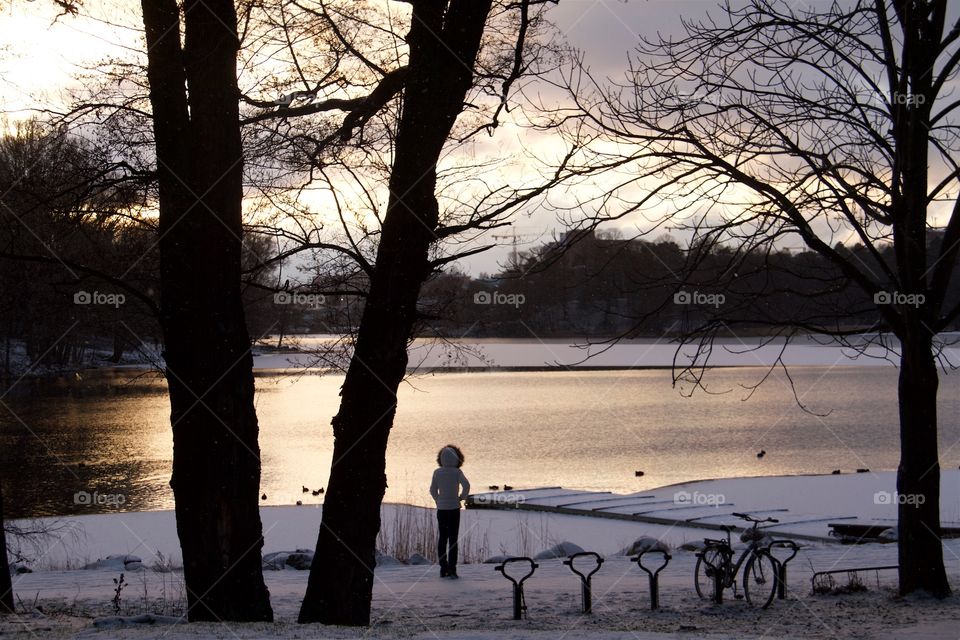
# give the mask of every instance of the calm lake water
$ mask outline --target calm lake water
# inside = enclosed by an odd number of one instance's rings
[[[459,443],[468,458],[464,470],[477,491],[492,485],[568,487],[626,492],[703,478],[829,472],[834,469],[895,469],[898,461],[896,370],[892,367],[796,367],[790,370],[801,400],[815,415],[800,410],[783,375],[770,377],[747,401],[744,384],[755,383],[767,370],[759,368],[717,369],[707,375],[711,393],[684,397],[664,370],[626,371],[448,373],[411,378],[401,389],[398,415],[388,448],[388,500],[430,505],[427,490],[439,446]],[[20,383],[0,408],[0,463],[8,517],[173,508],[169,484],[172,442],[165,382],[129,371],[98,371],[76,378]],[[303,484],[313,489],[326,485],[332,453],[331,417],[336,413],[341,376],[260,374],[257,379],[257,406],[261,427],[264,504],[317,503],[324,497],[301,493]],[[940,392],[941,460],[945,468],[960,465],[960,375],[942,376]],[[76,492],[97,493],[100,504],[77,504]]]

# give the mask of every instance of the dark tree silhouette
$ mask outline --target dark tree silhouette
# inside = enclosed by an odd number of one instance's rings
[[[299,622],[364,625],[369,623],[380,506],[386,488],[385,451],[396,408],[396,392],[406,372],[408,343],[416,316],[416,305],[420,287],[431,271],[429,252],[440,217],[436,197],[436,163],[473,80],[473,69],[491,4],[490,0],[415,1],[407,40],[410,50],[401,121],[398,127],[388,206],[354,353],[341,393],[341,407],[333,422],[335,445],[317,547]]]
[[[375,261],[369,268],[369,285],[353,354],[342,389],[340,410],[332,421],[335,438],[333,457],[316,551],[299,621],[354,625],[369,624],[380,506],[386,486],[385,461],[387,442],[397,406],[396,391],[407,370],[407,346],[418,318],[417,302],[422,283],[448,259],[431,260],[431,249],[439,239],[494,223],[518,201],[456,228],[443,228],[437,196],[437,164],[476,79],[476,62],[491,14],[492,0],[413,0],[407,44],[410,50],[407,64],[398,71],[383,75],[384,99],[397,93],[393,83],[402,81],[401,113],[396,129],[389,183],[389,201],[381,225]],[[504,97],[513,79],[524,70],[522,58],[530,5],[543,3],[523,1],[501,9],[517,13],[516,63],[502,82]],[[344,126],[371,118],[369,107],[380,108],[383,103],[372,100],[348,116]],[[534,196],[533,190],[516,200],[523,201]]]
[[[261,569],[262,529],[258,506],[260,463],[250,344],[241,298],[243,163],[240,133],[236,65],[238,46],[236,10],[231,0],[186,0],[181,7],[176,0],[143,0],[142,8],[148,51],[148,70],[159,189],[159,238],[161,269],[161,314],[174,441],[172,486],[176,502],[177,527],[183,554],[189,620],[272,620],[272,612]]]
[[[959,316],[960,304],[948,296],[960,246],[960,165],[956,162],[960,103],[947,91],[960,66],[960,23],[946,30],[947,0],[874,0],[826,7],[796,8],[783,2],[756,0],[743,7],[722,6],[720,18],[685,24],[684,37],[644,42],[631,64],[628,84],[613,88],[596,86],[581,66],[568,77],[585,122],[599,139],[617,141],[627,152],[596,153],[588,162],[620,177],[591,224],[661,207],[653,218],[691,236],[688,274],[725,246],[726,256],[713,264],[713,287],[737,287],[741,275],[762,273],[765,255],[792,240],[825,258],[833,270],[822,283],[835,293],[852,284],[859,288],[858,300],[873,304],[882,319],[876,341],[900,356],[899,394],[901,447],[897,492],[924,499],[902,500],[899,507],[899,586],[902,594],[921,589],[941,597],[949,594],[940,539],[940,473],[937,442],[938,334]],[[840,337],[854,333],[842,325],[844,306],[838,312],[780,319],[780,324]],[[738,312],[721,306],[703,326],[702,338]],[[859,246],[851,251],[837,241],[853,237]]]

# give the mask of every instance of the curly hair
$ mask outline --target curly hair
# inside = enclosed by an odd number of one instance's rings
[[[441,456],[444,449],[449,448],[453,450],[456,453],[458,460],[457,468],[462,467],[465,460],[465,456],[459,447],[455,445],[449,444],[443,447],[438,451],[437,458],[437,465],[442,466]]]

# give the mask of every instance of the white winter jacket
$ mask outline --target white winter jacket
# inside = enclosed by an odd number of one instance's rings
[[[469,494],[470,486],[469,482],[458,465],[459,459],[456,453],[452,448],[446,447],[441,452],[440,456],[441,466],[434,471],[430,492],[436,503],[437,509],[442,510],[460,509],[460,501],[466,499]]]

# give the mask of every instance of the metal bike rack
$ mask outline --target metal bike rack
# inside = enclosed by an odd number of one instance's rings
[[[767,550],[770,556],[774,561],[776,572],[775,578],[776,582],[777,599],[782,600],[786,598],[787,574],[787,564],[797,555],[799,548],[795,541],[789,540],[774,540],[767,546]],[[774,555],[773,550],[774,547],[787,549],[791,552],[789,556],[781,560]]]
[[[847,568],[822,571],[814,573],[811,579],[811,588],[815,589],[817,583],[817,579],[822,576],[843,573],[858,573],[871,571],[876,572],[884,570],[899,570],[899,565],[887,565],[883,566],[874,566]]]
[[[662,549],[657,549],[653,548],[642,552],[636,557],[631,560],[636,561],[640,568],[648,574],[650,587],[650,593],[651,609],[655,610],[659,608],[659,582],[658,578],[659,574],[669,563],[672,557],[668,552]],[[643,557],[650,553],[658,553],[662,555],[662,564],[654,571],[643,564]]]
[[[582,612],[587,614],[592,612],[592,601],[591,578],[600,568],[604,560],[598,553],[585,551],[571,554],[568,559],[563,561],[563,564],[569,567],[581,580],[581,590]],[[592,571],[585,574],[578,570],[574,565],[575,559],[588,556],[593,558],[596,564]]]
[[[705,548],[699,555],[707,566],[713,570],[714,590],[713,602],[717,604],[722,604],[723,600],[723,593],[725,582],[725,568],[729,563],[730,556],[732,555],[732,550],[727,545],[714,545],[718,552],[717,557],[721,559],[722,565],[718,566],[711,563],[707,558],[706,553],[711,547]]]
[[[503,576],[512,582],[513,590],[513,620],[520,620],[526,608],[523,590],[523,584],[527,579],[533,575],[535,571],[539,566],[534,560],[528,557],[511,557],[502,561],[499,565],[495,567],[495,570],[503,574]],[[510,575],[506,570],[507,564],[523,562],[529,564],[529,572],[518,579]]]

